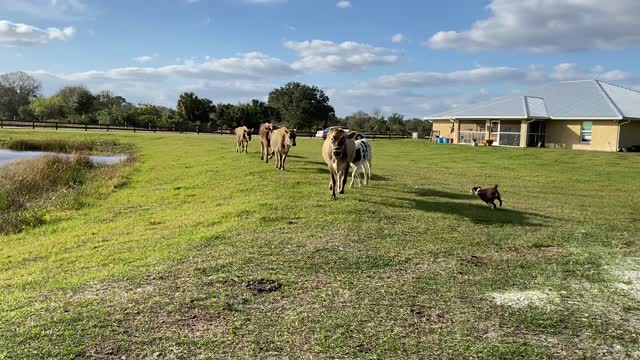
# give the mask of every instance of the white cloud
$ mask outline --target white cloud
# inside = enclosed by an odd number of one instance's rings
[[[151,55],[145,55],[132,58],[133,61],[143,64],[143,63],[147,63],[152,61],[160,55],[157,53],[155,53]]]
[[[84,0],[0,0],[0,10],[25,14],[31,16],[50,19],[75,19],[83,17],[87,15],[89,11],[89,7]]]
[[[276,79],[293,77],[300,74],[288,64],[276,58],[254,52],[228,58],[196,60],[189,59],[177,64],[159,67],[129,67],[61,74],[56,74],[45,71],[31,71],[32,75],[44,83],[44,94],[51,94],[64,85],[84,85],[93,91],[109,90],[122,95],[133,101],[151,102],[166,105],[174,105],[178,95],[184,89],[193,89],[217,101],[236,101],[250,97],[264,96],[273,86],[272,82]]]
[[[45,30],[27,24],[15,23],[3,20],[0,20],[0,45],[11,46],[30,46],[46,44],[52,40],[69,40],[75,33],[74,27],[66,27],[61,29],[57,28],[49,28]]]
[[[300,70],[313,71],[333,71],[338,72],[359,71],[366,70],[369,66],[390,64],[395,63],[399,60],[399,56],[390,54],[389,50],[365,44],[349,41],[341,43],[336,43],[331,41],[315,40],[298,42],[290,41],[285,43],[286,47],[295,51],[301,59],[292,64],[293,68]]]
[[[637,23],[640,18],[640,0],[618,0],[612,1],[588,0],[492,0],[488,7],[492,14],[489,18],[475,22],[468,31],[440,31],[433,36],[425,43],[434,48],[452,48],[473,51],[500,49],[519,49],[537,52],[556,51],[573,51],[593,49],[621,49],[631,47],[637,47],[640,42],[640,28]]]
[[[523,81],[527,79],[527,71],[515,68],[507,67],[482,67],[469,70],[464,70],[442,73],[444,72],[413,72],[384,75],[363,84],[366,87],[372,86],[386,88],[406,88],[436,86],[443,86],[461,84],[475,84],[504,81]]]
[[[393,35],[391,39],[392,39],[392,42],[397,43],[399,43],[403,41],[404,39],[404,35],[400,33]]]
[[[343,9],[347,8],[351,8],[352,6],[351,2],[350,1],[342,0],[337,3],[336,6]]]
[[[607,81],[627,81],[631,79],[631,74],[618,70],[609,71],[598,65],[590,69],[583,68],[574,63],[563,63],[555,66],[553,71],[550,75],[551,79],[560,81],[571,80],[596,79]]]

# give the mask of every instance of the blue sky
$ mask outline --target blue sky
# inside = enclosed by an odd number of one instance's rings
[[[546,82],[594,78],[638,88],[636,67],[640,32],[640,2],[633,0],[502,0],[480,1],[459,0],[437,1],[403,0],[182,0],[128,1],[66,0],[0,0],[0,72],[27,71],[43,82],[45,96],[65,85],[82,84],[94,91],[108,89],[134,102],[148,102],[173,106],[180,92],[192,91],[218,102],[238,102],[256,98],[265,100],[270,90],[289,81],[298,81],[319,86],[327,92],[338,114],[344,116],[356,110],[397,112],[410,116],[421,116],[521,90]]]

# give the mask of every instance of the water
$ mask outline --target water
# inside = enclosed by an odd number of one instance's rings
[[[46,154],[54,154],[62,156],[70,156],[72,155],[37,151],[17,151],[4,149],[0,149],[0,165],[4,165],[17,160],[37,158]],[[125,156],[119,155],[113,156],[89,156],[89,158],[94,164],[101,165],[111,165],[119,163],[125,160]]]

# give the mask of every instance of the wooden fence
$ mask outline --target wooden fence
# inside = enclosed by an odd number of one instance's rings
[[[85,124],[45,121],[29,121],[6,120],[0,119],[0,128],[19,128],[42,129],[50,129],[54,130],[65,129],[69,129],[83,131],[93,131],[116,132],[120,131],[133,132],[150,132],[154,133],[163,132],[187,133],[196,134],[209,134],[232,135],[234,130],[202,128],[198,126],[176,127],[144,127],[118,126],[95,124]],[[393,132],[377,133],[361,132],[369,139],[402,139],[411,138],[411,132]],[[309,137],[311,138],[316,136],[316,132],[302,131],[297,132],[298,137]]]

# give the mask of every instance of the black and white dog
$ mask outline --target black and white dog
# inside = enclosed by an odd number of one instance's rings
[[[355,142],[356,148],[356,153],[353,162],[351,163],[351,167],[353,170],[352,175],[352,179],[350,184],[350,188],[352,188],[356,177],[358,179],[358,183],[361,188],[362,184],[362,181],[360,177],[360,172],[364,173],[364,183],[367,184],[370,179],[371,181],[371,169],[372,155],[371,146],[366,139],[362,139]]]
[[[500,207],[502,207],[502,202],[500,194],[498,191],[498,185],[493,186],[495,187],[489,188],[481,188],[476,186],[472,188],[472,192],[476,195],[483,201],[494,209],[496,208],[495,200],[499,200]]]

